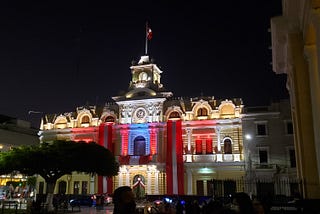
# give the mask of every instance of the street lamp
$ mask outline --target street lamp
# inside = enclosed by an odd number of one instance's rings
[[[247,190],[250,196],[251,196],[254,189],[253,184],[254,186],[253,181],[254,181],[253,176],[254,176],[252,168],[251,150],[251,146],[250,144],[252,140],[253,139],[251,134],[248,133],[244,135],[246,141],[244,141],[245,145],[244,145],[246,156],[245,154],[246,160],[246,174],[247,186]]]
[[[252,136],[250,134],[246,134],[245,137],[245,139],[250,140],[252,139]]]

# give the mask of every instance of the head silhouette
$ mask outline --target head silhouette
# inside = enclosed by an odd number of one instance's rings
[[[135,213],[136,204],[134,198],[134,194],[132,190],[129,186],[121,186],[116,189],[113,194],[114,212],[112,213],[117,214],[130,214]]]

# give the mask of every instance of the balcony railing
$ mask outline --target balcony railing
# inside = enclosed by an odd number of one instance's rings
[[[193,162],[197,163],[216,162],[238,162],[242,161],[241,158],[241,154],[205,154],[201,155],[189,154],[184,154],[183,157],[184,162]]]

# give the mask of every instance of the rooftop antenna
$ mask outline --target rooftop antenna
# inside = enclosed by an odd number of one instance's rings
[[[148,24],[148,22],[146,22],[146,31],[145,46],[145,54],[147,57],[148,53],[148,41],[152,39],[152,31]]]

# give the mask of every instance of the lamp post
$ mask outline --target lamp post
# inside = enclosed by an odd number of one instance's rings
[[[246,155],[245,157],[247,158],[246,171],[247,189],[248,192],[251,197],[252,194],[254,189],[253,186],[253,176],[252,165],[251,152],[249,143],[250,143],[252,139],[252,135],[250,134],[246,134],[245,137],[246,142],[245,143],[245,151]]]

